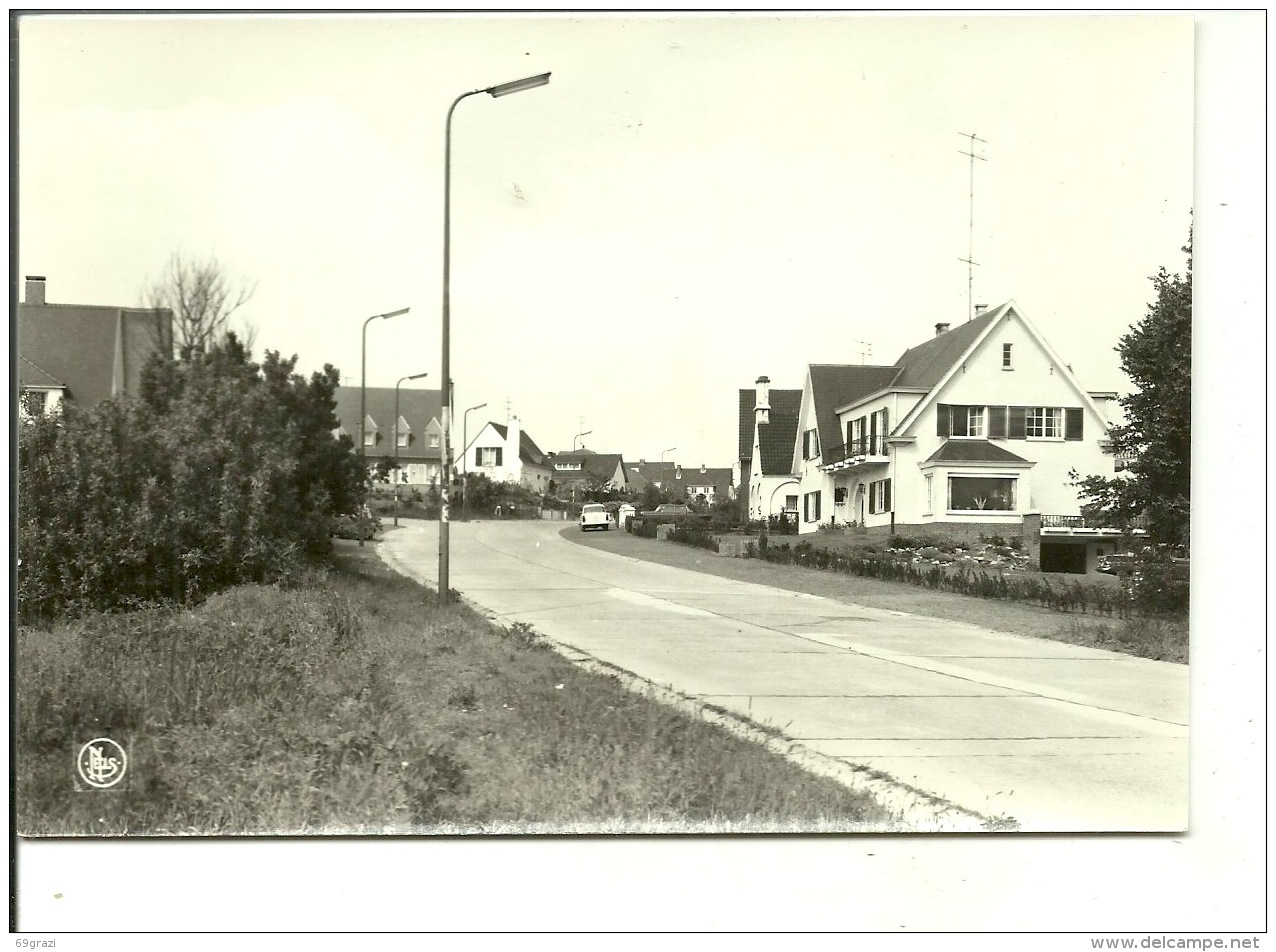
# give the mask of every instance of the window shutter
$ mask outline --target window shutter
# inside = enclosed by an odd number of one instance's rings
[[[889,512],[892,508],[891,490],[892,486],[890,479],[886,479],[884,482],[884,489],[883,512]]]
[[[1026,429],[1027,407],[1012,407],[1008,408],[1009,419],[1008,434],[1008,439],[1026,439]]]
[[[853,422],[855,421],[847,420],[845,428],[845,446],[848,452],[849,452],[853,444]]]
[[[494,465],[498,467],[502,465],[503,448],[497,447],[495,450],[495,458]]]
[[[943,404],[937,404],[937,427],[936,436],[947,438],[950,434],[950,406]]]
[[[1083,437],[1083,408],[1068,407],[1064,409],[1065,415],[1065,440],[1081,440]]]
[[[1003,406],[987,407],[988,417],[988,434],[990,439],[1005,439],[1007,434],[1007,408]]]
[[[889,412],[887,408],[883,408],[880,412],[881,416],[881,425],[882,435],[884,439],[890,432],[889,421]]]

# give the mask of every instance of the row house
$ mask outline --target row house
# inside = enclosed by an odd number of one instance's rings
[[[333,436],[348,436],[359,453],[362,438],[362,453],[370,469],[387,460],[399,462],[401,482],[418,487],[438,485],[442,461],[441,390],[399,388],[387,387],[364,387],[362,399],[360,387],[342,386],[335,390],[335,411],[339,424]],[[363,410],[362,427],[360,423],[361,406]]]

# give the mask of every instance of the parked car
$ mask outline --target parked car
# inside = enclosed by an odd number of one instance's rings
[[[686,504],[672,503],[660,504],[653,510],[640,512],[638,518],[645,522],[653,524],[661,524],[678,523],[695,520],[702,520],[707,521],[710,516],[706,513],[698,513],[694,511]]]
[[[601,528],[606,531],[612,527],[613,517],[603,504],[587,504],[582,507],[579,524],[582,531],[586,531],[591,528]]]

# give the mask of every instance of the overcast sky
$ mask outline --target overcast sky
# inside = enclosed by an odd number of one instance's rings
[[[445,17],[29,17],[19,23],[19,273],[47,275],[49,301],[133,305],[173,251],[216,258],[257,292],[241,314],[258,328],[257,346],[298,355],[304,373],[333,362],[357,386],[363,318],[410,305],[411,314],[368,327],[368,385],[386,386],[422,370],[439,379],[444,116],[456,94],[551,70],[549,86],[498,99],[474,96],[459,105],[453,122],[452,367],[459,409],[487,401],[487,418],[504,422],[507,403],[544,450],[566,449],[583,428],[589,448],[640,457],[727,466],[736,458],[736,391],[766,373],[776,387],[800,388],[807,362],[889,363],[943,322],[966,319],[970,208],[969,132],[978,135],[973,224],[974,303],[1016,301],[1091,390],[1125,390],[1113,346],[1146,309],[1158,266],[1181,272],[1192,204],[1193,38],[1191,17],[978,16]]]

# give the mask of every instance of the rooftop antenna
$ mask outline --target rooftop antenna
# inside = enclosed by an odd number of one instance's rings
[[[511,419],[512,411],[512,407],[511,398],[507,395],[505,402],[506,408],[506,419],[507,425]]]
[[[976,154],[976,142],[987,145],[987,140],[983,140],[972,133],[957,133],[969,139],[969,151],[963,151],[959,150],[960,154],[970,156],[969,199],[968,256],[959,260],[968,264],[968,293],[967,322],[973,317],[973,266],[978,265],[973,256],[973,221],[974,199],[974,160],[987,161],[984,156]]]
[[[867,341],[859,340],[851,340],[850,343],[862,345],[858,351],[861,359],[861,364],[866,364],[868,358],[871,357],[872,343]]]

